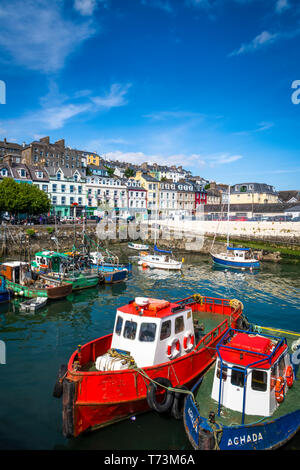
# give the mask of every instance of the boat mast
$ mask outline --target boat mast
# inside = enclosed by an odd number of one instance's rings
[[[230,216],[229,218],[230,210],[230,183],[228,186],[228,206],[227,213],[228,211],[227,216],[227,248],[229,245],[229,224]]]

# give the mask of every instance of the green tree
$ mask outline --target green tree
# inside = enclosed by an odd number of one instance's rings
[[[108,173],[108,176],[113,176],[114,174],[114,170],[115,172],[114,168],[111,168],[107,166],[105,166],[106,169]]]
[[[0,210],[13,215],[21,214],[36,215],[49,212],[51,205],[50,201],[46,193],[40,190],[37,186],[26,183],[17,183],[11,178],[5,178],[0,184]]]
[[[17,203],[17,197],[19,185],[11,178],[4,178],[0,185],[0,212],[9,212],[9,214],[18,214]]]
[[[124,175],[128,178],[135,176],[135,171],[131,168],[127,167],[124,173]]]

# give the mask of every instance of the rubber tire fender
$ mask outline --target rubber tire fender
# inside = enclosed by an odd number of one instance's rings
[[[186,393],[175,392],[174,395],[174,399],[173,404],[171,410],[171,416],[175,419],[179,420],[182,419],[185,399],[187,395]],[[184,385],[177,387],[176,388],[184,390],[190,390]]]
[[[62,364],[59,369],[54,387],[53,392],[53,397],[59,398],[62,396],[63,390],[63,385],[62,381],[60,381],[67,371],[67,366],[63,364]]]
[[[149,407],[154,410],[160,413],[166,412],[172,407],[174,398],[174,393],[169,390],[165,390],[165,396],[162,402],[159,402],[156,397],[158,386],[156,383],[150,382],[150,383],[147,389],[147,402]],[[166,387],[172,387],[170,380],[164,377],[154,378],[154,381]]]

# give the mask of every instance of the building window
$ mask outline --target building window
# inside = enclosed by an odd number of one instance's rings
[[[57,190],[57,184],[52,184],[52,192],[56,192]]]
[[[72,185],[70,185],[70,193],[73,193],[74,191],[74,186]]]
[[[42,185],[42,189],[44,192],[48,192],[48,185]]]
[[[62,195],[61,200],[62,205],[64,205],[66,202],[66,198],[67,197],[63,196]]]
[[[59,171],[57,174],[57,179],[60,180],[61,178],[61,174]]]
[[[52,203],[55,204],[57,203],[57,196],[52,196]]]
[[[63,183],[63,185],[61,185],[61,192],[63,192],[64,194],[66,187]]]

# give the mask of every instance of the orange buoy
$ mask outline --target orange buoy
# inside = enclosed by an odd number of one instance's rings
[[[288,387],[292,387],[294,379],[293,374],[293,369],[291,365],[288,365],[285,372],[286,376],[286,379]]]
[[[278,403],[281,403],[284,399],[284,384],[285,386],[284,378],[281,376],[276,378],[275,391],[275,397]]]

